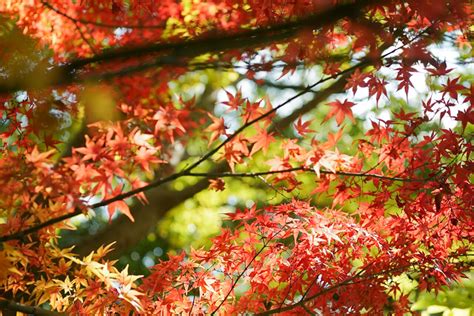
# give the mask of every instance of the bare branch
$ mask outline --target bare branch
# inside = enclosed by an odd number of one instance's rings
[[[306,167],[294,167],[294,168],[278,170],[266,171],[259,172],[239,173],[224,172],[220,173],[216,172],[202,173],[194,173],[192,172],[185,175],[186,176],[190,176],[212,178],[219,178],[230,177],[234,178],[243,177],[260,177],[260,176],[277,174],[288,173],[297,171],[301,171],[314,173],[315,171],[313,169]],[[357,177],[374,178],[391,181],[406,182],[425,182],[431,179],[417,179],[409,178],[393,177],[375,174],[365,173],[364,172],[358,173],[337,171],[335,172],[323,170],[318,171],[322,174],[331,174],[340,176],[353,177]]]

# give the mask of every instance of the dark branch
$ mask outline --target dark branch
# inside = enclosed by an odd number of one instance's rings
[[[343,18],[353,18],[358,16],[363,8],[375,2],[371,0],[361,0],[356,2],[338,5],[322,12],[297,20],[233,34],[222,34],[186,41],[162,43],[154,43],[133,47],[124,47],[105,51],[92,57],[74,60],[64,65],[54,67],[50,70],[35,71],[23,78],[36,77],[35,83],[21,78],[14,80],[10,78],[0,83],[0,93],[9,93],[21,90],[38,89],[75,83],[84,80],[78,72],[88,65],[99,63],[118,61],[131,58],[141,58],[153,54],[162,53],[166,56],[185,58],[192,58],[207,53],[218,53],[236,49],[246,49],[264,46],[268,44],[283,41],[296,36],[298,32],[305,28],[317,28],[337,21]],[[137,71],[143,70],[141,66]]]
[[[295,68],[304,65],[301,63],[293,64],[274,64],[269,66],[268,64],[252,64],[244,66],[231,63],[214,62],[188,63],[183,61],[178,58],[170,56],[166,56],[164,57],[160,57],[149,61],[126,67],[116,70],[106,71],[98,73],[90,73],[77,79],[76,83],[85,82],[91,82],[103,80],[110,80],[114,78],[145,71],[152,68],[161,67],[184,67],[188,69],[188,71],[196,71],[209,69],[224,70],[235,70],[239,69],[246,70],[251,70],[255,72],[271,70],[288,66],[294,66]]]
[[[258,177],[268,175],[287,173],[299,171],[315,173],[313,169],[306,167],[295,167],[289,169],[266,171],[258,172],[240,173],[222,172],[198,173],[190,172],[184,176],[189,176],[211,178],[221,178],[230,177],[235,178],[242,177]],[[425,182],[431,179],[417,179],[409,178],[393,177],[375,174],[363,173],[365,172],[358,173],[337,171],[335,172],[323,170],[319,170],[320,174],[334,175],[350,177],[358,177],[373,178],[397,182]]]
[[[19,312],[31,315],[50,316],[54,316],[67,315],[66,313],[62,313],[46,310],[39,307],[31,306],[20,304],[16,302],[8,300],[0,300],[0,310],[7,310],[17,312]]]

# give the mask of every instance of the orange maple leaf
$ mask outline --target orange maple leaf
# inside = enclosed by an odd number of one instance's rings
[[[325,122],[334,116],[336,117],[336,121],[338,125],[341,125],[342,121],[343,121],[345,116],[347,116],[353,121],[351,122],[355,122],[351,108],[351,107],[355,105],[355,103],[345,100],[342,102],[338,100],[329,103],[327,104],[333,107],[323,121],[324,122]]]
[[[128,205],[123,201],[119,200],[121,201],[116,201],[112,203],[107,206],[109,215],[109,220],[110,220],[115,212],[116,211],[118,211],[125,215],[133,222],[134,222],[134,219],[130,211],[130,209]]]
[[[211,189],[215,191],[221,191],[225,190],[225,183],[221,178],[217,178],[215,179],[209,179],[209,189]]]
[[[212,124],[208,126],[205,130],[208,131],[212,132],[212,133],[209,140],[209,146],[221,135],[225,135],[225,131],[227,127],[225,125],[224,118],[218,118],[209,113],[208,114],[212,121]]]

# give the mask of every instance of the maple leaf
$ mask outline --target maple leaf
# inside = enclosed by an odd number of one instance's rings
[[[134,223],[134,219],[130,211],[130,209],[128,205],[125,201],[121,200],[119,200],[111,203],[107,205],[107,209],[109,216],[109,221],[111,221],[112,217],[115,213],[117,211],[118,211],[125,215]],[[123,189],[120,187],[115,187],[110,195],[105,195],[107,200],[108,197],[114,198],[120,195],[121,194]]]
[[[320,177],[320,171],[322,166],[328,171],[335,173],[340,170],[348,170],[352,162],[352,157],[344,154],[340,154],[337,150],[333,151],[326,150],[313,167],[313,168],[319,179]],[[312,162],[314,163],[314,159]]]
[[[473,124],[474,124],[474,111],[471,107],[471,109],[467,109],[464,111],[460,111],[457,113],[456,120],[460,121],[463,127],[463,130],[465,130],[468,123]]]
[[[43,142],[47,148],[56,148],[58,144],[61,144],[62,142],[58,140],[53,136],[55,135],[48,134],[44,136]]]
[[[246,123],[250,121],[254,120],[258,118],[272,109],[272,106],[268,98],[265,98],[265,106],[261,108],[261,104],[263,100],[259,100],[255,102],[251,103],[251,102],[247,100],[242,116],[243,116],[243,121]],[[275,114],[271,114],[264,118],[264,122],[271,123],[271,120],[274,115]]]
[[[298,133],[301,137],[303,137],[308,133],[309,133],[316,132],[308,127],[312,124],[312,120],[309,120],[303,123],[302,120],[301,116],[294,125],[295,128]]]
[[[32,153],[27,153],[25,156],[26,160],[34,164],[42,164],[48,162],[50,158],[56,151],[55,149],[50,150],[46,152],[40,152],[37,147],[36,145],[31,152]]]
[[[361,73],[360,69],[358,68],[357,68],[346,81],[345,89],[347,90],[350,88],[352,89],[352,93],[354,93],[357,91],[358,87],[366,87],[367,85],[366,80],[369,76],[369,74],[365,73]]]
[[[268,133],[266,129],[263,129],[259,127],[257,127],[257,134],[253,136],[248,138],[249,142],[253,143],[253,146],[249,156],[251,156],[257,152],[262,149],[264,153],[266,153],[270,144],[275,141],[275,138],[273,137],[273,133]]]
[[[398,69],[396,79],[400,81],[399,86],[398,84],[397,90],[404,89],[406,95],[408,95],[409,87],[413,87],[413,85],[411,82],[412,73],[417,72],[415,71],[417,70],[410,66],[406,65],[401,65]]]
[[[154,146],[153,146],[148,142],[153,139],[154,139],[154,135],[149,134],[145,134],[140,131],[137,129],[135,129],[133,133],[132,131],[133,136],[133,140],[136,145],[146,147],[144,148],[150,149],[154,149]]]
[[[444,76],[446,75],[454,69],[449,68],[448,70],[447,66],[446,61],[443,62],[437,65],[437,67],[433,68],[429,68],[428,71],[429,72],[433,75],[436,76]]]
[[[465,99],[464,98],[464,103],[468,102],[472,105],[470,106],[474,106],[474,84],[471,84],[469,90],[469,92],[464,93]]]
[[[387,82],[383,79],[379,79],[374,76],[373,76],[368,80],[367,85],[369,89],[369,96],[371,96],[375,95],[377,104],[379,100],[382,95],[387,96],[387,91],[385,85],[386,87]]]
[[[208,146],[210,146],[218,137],[222,135],[226,135],[226,131],[225,133],[227,127],[225,125],[224,118],[218,118],[209,113],[208,114],[212,121],[212,124],[208,126],[205,130],[211,132],[212,132],[209,141]]]
[[[452,79],[452,80],[448,78],[448,80],[446,84],[441,86],[444,88],[442,89],[443,93],[443,98],[447,93],[452,98],[456,100],[457,100],[459,90],[463,90],[466,88],[462,85],[457,83],[459,82],[460,77],[456,77],[458,78]]]
[[[209,179],[209,184],[210,182],[209,188],[215,191],[221,191],[225,190],[225,182],[220,178],[216,178],[218,179]]]
[[[118,211],[125,215],[133,222],[134,222],[134,219],[131,213],[128,205],[123,201],[117,201],[108,205],[107,208],[109,216],[109,221],[111,220],[116,211]]]
[[[336,147],[337,143],[340,139],[342,136],[344,129],[344,127],[342,127],[335,133],[328,133],[327,140],[326,142],[321,145],[321,148],[326,149],[328,149]]]
[[[270,166],[271,166],[270,171],[276,171],[283,170],[291,168],[291,164],[289,163],[288,159],[284,159],[282,158],[276,157],[265,162]]]
[[[234,138],[231,142],[227,143],[224,147],[224,153],[222,154],[222,158],[225,158],[230,167],[233,173],[235,170],[235,165],[238,163],[243,163],[243,157],[248,156],[249,154],[248,144],[248,140],[240,135]]]
[[[224,89],[229,100],[222,103],[230,108],[226,111],[238,110],[244,101],[244,99],[242,99],[242,94],[240,89],[238,90],[237,91],[235,95]]]
[[[134,157],[135,162],[136,162],[141,165],[141,166],[145,171],[150,172],[151,170],[150,165],[161,163],[165,163],[167,162],[156,157],[156,149],[152,148],[140,147],[135,156]]]
[[[342,102],[338,100],[329,103],[327,104],[333,107],[324,119],[323,122],[325,122],[334,116],[336,117],[336,121],[338,125],[342,125],[341,124],[344,119],[346,115],[347,116],[354,122],[355,122],[351,108],[351,107],[355,105],[355,103],[345,100]]]
[[[104,154],[104,148],[105,140],[101,138],[96,141],[92,140],[88,135],[85,136],[86,142],[86,147],[76,148],[74,148],[74,152],[78,152],[84,155],[83,160],[85,161],[90,160],[95,161],[102,157]]]

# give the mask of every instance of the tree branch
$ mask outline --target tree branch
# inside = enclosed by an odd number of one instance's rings
[[[141,62],[135,65],[129,66],[116,70],[106,71],[99,73],[90,73],[77,79],[76,83],[83,82],[94,82],[104,80],[110,80],[114,78],[137,73],[156,67],[184,67],[188,68],[188,71],[196,71],[209,69],[230,70],[243,69],[241,70],[266,71],[270,68],[273,69],[282,68],[286,66],[294,66],[290,64],[279,64],[269,67],[268,64],[253,64],[246,66],[236,65],[232,63],[210,62],[199,62],[188,63],[181,60],[175,56],[164,56],[145,62]],[[303,65],[302,63],[294,63],[295,67]],[[267,66],[268,68],[264,69],[263,66]]]
[[[364,275],[366,276],[360,276],[358,273],[348,278],[343,281],[333,285],[325,288],[313,295],[306,297],[304,297],[296,303],[282,307],[277,308],[265,311],[266,312],[257,313],[256,316],[263,316],[275,314],[280,313],[294,309],[295,307],[302,306],[307,302],[313,300],[334,290],[345,286],[364,282],[382,275],[388,275],[393,272],[402,271],[411,267],[415,266],[417,264],[412,264],[404,266],[386,270],[380,272]],[[355,280],[359,278],[362,279]]]
[[[87,24],[96,26],[104,28],[114,28],[112,29],[118,28],[141,29],[161,29],[165,27],[167,23],[161,23],[157,25],[141,25],[131,24],[133,25],[127,24],[112,24],[106,23],[87,20],[75,18],[60,10],[56,8],[47,1],[40,1],[42,5],[46,7],[52,11],[66,18],[74,23]]]
[[[255,254],[250,261],[239,274],[232,284],[231,288],[228,291],[223,299],[216,308],[212,311],[210,315],[213,316],[221,307],[225,302],[236,286],[238,282],[249,268],[252,264],[263,251],[267,247],[268,243],[267,241],[263,241],[263,244],[259,251],[255,253]]]
[[[46,310],[39,307],[34,306],[30,306],[22,304],[9,300],[0,300],[0,310],[7,310],[17,312],[19,312],[31,315],[50,316],[58,316],[67,315],[66,313],[62,313]]]
[[[296,167],[292,168],[279,170],[266,171],[258,172],[240,173],[222,172],[196,173],[190,172],[184,176],[189,176],[211,178],[219,178],[230,177],[235,178],[242,177],[260,177],[260,176],[277,174],[288,173],[298,171],[308,172],[312,173],[316,172],[312,169],[307,167]],[[363,173],[365,172],[358,173],[338,171],[335,172],[323,170],[319,170],[320,174],[331,174],[340,176],[353,177],[359,177],[374,178],[391,181],[400,182],[424,182],[430,179],[419,179],[409,178],[393,177],[375,174]]]
[[[301,19],[228,35],[222,33],[215,36],[210,36],[187,41],[162,43],[152,43],[139,46],[110,49],[92,57],[73,60],[64,65],[56,66],[47,71],[36,71],[21,78],[10,78],[0,81],[0,93],[10,93],[20,90],[40,89],[53,86],[72,84],[83,80],[78,71],[91,64],[117,61],[132,58],[137,58],[158,53],[164,53],[168,56],[187,58],[192,58],[207,53],[214,53],[238,49],[246,49],[254,47],[261,47],[268,44],[286,40],[295,36],[303,29],[308,27],[317,28],[339,20],[343,18],[352,18],[357,17],[362,9],[377,1],[371,0],[360,0],[356,2],[341,4]],[[33,74],[37,78],[34,82],[23,79],[32,77]]]

